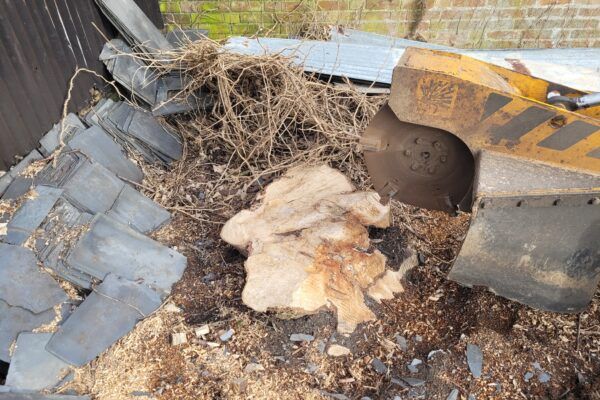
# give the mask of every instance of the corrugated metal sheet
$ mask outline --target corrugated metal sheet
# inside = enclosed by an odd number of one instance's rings
[[[345,77],[354,80],[390,85],[393,69],[404,52],[404,48],[397,43],[393,46],[380,46],[372,43],[360,44],[365,42],[314,41],[290,39],[233,37],[226,42],[225,49],[235,53],[251,55],[280,54],[291,57],[292,61],[303,67],[305,71],[328,75]],[[576,58],[569,49],[471,51],[452,48],[452,51],[465,54],[496,65],[522,72],[566,86],[585,91],[600,91],[600,76],[595,69],[586,67],[598,62],[593,59],[589,61],[584,57]],[[427,44],[421,46],[422,42],[413,42],[414,47],[431,47]],[[546,57],[539,56],[545,51],[552,52]],[[590,55],[597,54],[595,49],[590,49]],[[587,66],[574,65],[579,61]]]
[[[476,49],[462,49],[446,46],[383,35],[351,29],[340,30],[333,27],[330,32],[331,36],[331,41],[339,43],[349,43],[365,45],[374,45],[382,47],[391,47],[398,48],[415,47],[441,50],[463,54],[485,61],[493,60],[518,60],[530,63],[552,63],[560,65],[578,67],[590,69],[596,72],[600,72],[600,48],[546,48],[516,49],[492,49],[488,50]],[[510,65],[507,61],[504,65]]]
[[[38,141],[60,118],[63,103],[66,97],[68,82],[77,67],[85,67],[102,73],[104,69],[98,57],[106,38],[115,37],[116,32],[92,0],[0,0],[0,97],[0,169],[7,169],[14,161],[14,156],[26,154],[38,145]],[[88,99],[91,86],[100,81],[88,74],[79,74],[72,95],[70,110],[76,110],[82,107]],[[135,0],[158,27],[162,29],[162,20],[157,0]]]

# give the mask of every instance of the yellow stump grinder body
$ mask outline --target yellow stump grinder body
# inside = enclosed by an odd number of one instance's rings
[[[378,112],[361,139],[367,166],[375,187],[384,199],[392,197],[409,204],[452,212],[460,209],[472,211],[471,225],[448,277],[468,286],[486,286],[495,293],[537,308],[561,312],[577,312],[588,306],[600,279],[600,118],[600,106],[577,109],[576,101],[587,94],[576,90],[482,62],[462,55],[424,49],[408,48],[394,70],[389,103]]]

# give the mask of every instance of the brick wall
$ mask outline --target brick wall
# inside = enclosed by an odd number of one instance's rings
[[[429,42],[468,48],[547,47],[600,47],[600,0],[315,0],[293,1],[224,0],[220,1],[190,0],[158,0],[168,28],[178,26],[208,29],[212,38],[221,38],[231,35],[251,35],[257,33],[270,36],[286,36],[295,34],[301,31],[319,34],[324,24],[339,24],[356,27],[363,30],[403,37],[423,39]]]

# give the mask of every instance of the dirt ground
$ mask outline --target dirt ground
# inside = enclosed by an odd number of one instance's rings
[[[64,389],[93,393],[96,399],[263,399],[268,398],[291,399],[350,398],[392,399],[396,398],[445,399],[455,387],[463,400],[471,395],[478,399],[599,399],[600,392],[600,295],[580,316],[540,312],[493,295],[485,290],[464,288],[446,279],[449,263],[456,255],[469,221],[469,214],[453,216],[395,204],[393,226],[385,230],[373,229],[371,235],[379,249],[388,256],[391,269],[407,256],[407,246],[418,252],[422,264],[410,271],[405,280],[405,292],[381,305],[372,304],[379,320],[362,326],[348,338],[335,333],[335,315],[325,313],[285,320],[271,314],[257,313],[245,307],[240,298],[244,282],[243,256],[219,239],[219,224],[209,224],[178,212],[171,224],[155,236],[188,256],[189,265],[182,280],[175,286],[169,305],[138,325],[134,331],[109,350],[90,366],[78,372],[77,382]],[[468,343],[478,345],[483,352],[483,376],[478,379],[473,378],[466,363],[465,348]],[[333,342],[351,348],[351,356],[330,357],[322,351]],[[424,386],[403,387],[396,378],[408,376],[425,380]],[[315,339],[311,342],[290,342],[292,333],[311,334]],[[172,345],[172,334],[186,333],[187,343]],[[197,338],[194,329],[209,324],[210,334]],[[220,341],[219,335],[230,328],[236,332],[228,342]],[[371,364],[375,357],[383,362],[388,371],[376,371]],[[423,361],[415,374],[406,367],[414,358]],[[550,381],[541,384],[539,378],[544,371],[550,375]],[[398,336],[406,338],[406,347],[399,345]],[[533,376],[526,381],[528,371]]]

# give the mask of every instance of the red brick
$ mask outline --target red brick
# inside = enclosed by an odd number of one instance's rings
[[[322,0],[317,2],[317,7],[322,10],[343,10],[347,9],[347,2],[340,0]]]
[[[282,7],[284,11],[292,12],[293,11],[303,11],[306,7],[302,1],[294,1],[290,2],[286,2],[282,3]]]
[[[576,39],[590,39],[594,37],[596,32],[588,30],[577,29],[575,30],[571,30],[569,33],[569,38]]]
[[[591,29],[593,30],[598,28],[599,20],[600,19],[596,19],[592,18],[593,19],[572,19],[566,22],[564,26],[566,27],[564,28],[575,28],[579,29],[586,28]]]
[[[455,7],[478,7],[485,6],[486,4],[485,0],[452,0],[452,5]]]
[[[600,7],[596,7],[592,8],[579,8],[576,15],[580,16],[599,17],[600,17]]]
[[[242,12],[247,11],[254,12],[258,12],[262,11],[262,6],[263,2],[254,0],[246,0],[244,1],[232,1],[230,5],[230,10],[234,12]]]
[[[403,2],[399,0],[366,0],[365,7],[366,10],[390,10],[399,9],[403,4]]]
[[[520,19],[525,17],[527,13],[526,14],[526,9],[522,8],[508,8],[504,9],[500,9],[494,12],[494,16],[500,19],[501,18],[513,18]]]
[[[570,4],[571,2],[571,0],[537,0],[537,3],[540,5],[557,5]]]
[[[507,31],[488,31],[485,36],[489,39],[504,40],[517,40],[521,38],[522,36],[522,32],[515,30],[511,30]]]
[[[271,11],[269,12],[276,11],[281,11],[282,7],[281,6],[281,2],[274,0],[267,0],[263,1],[263,7],[264,11]]]

